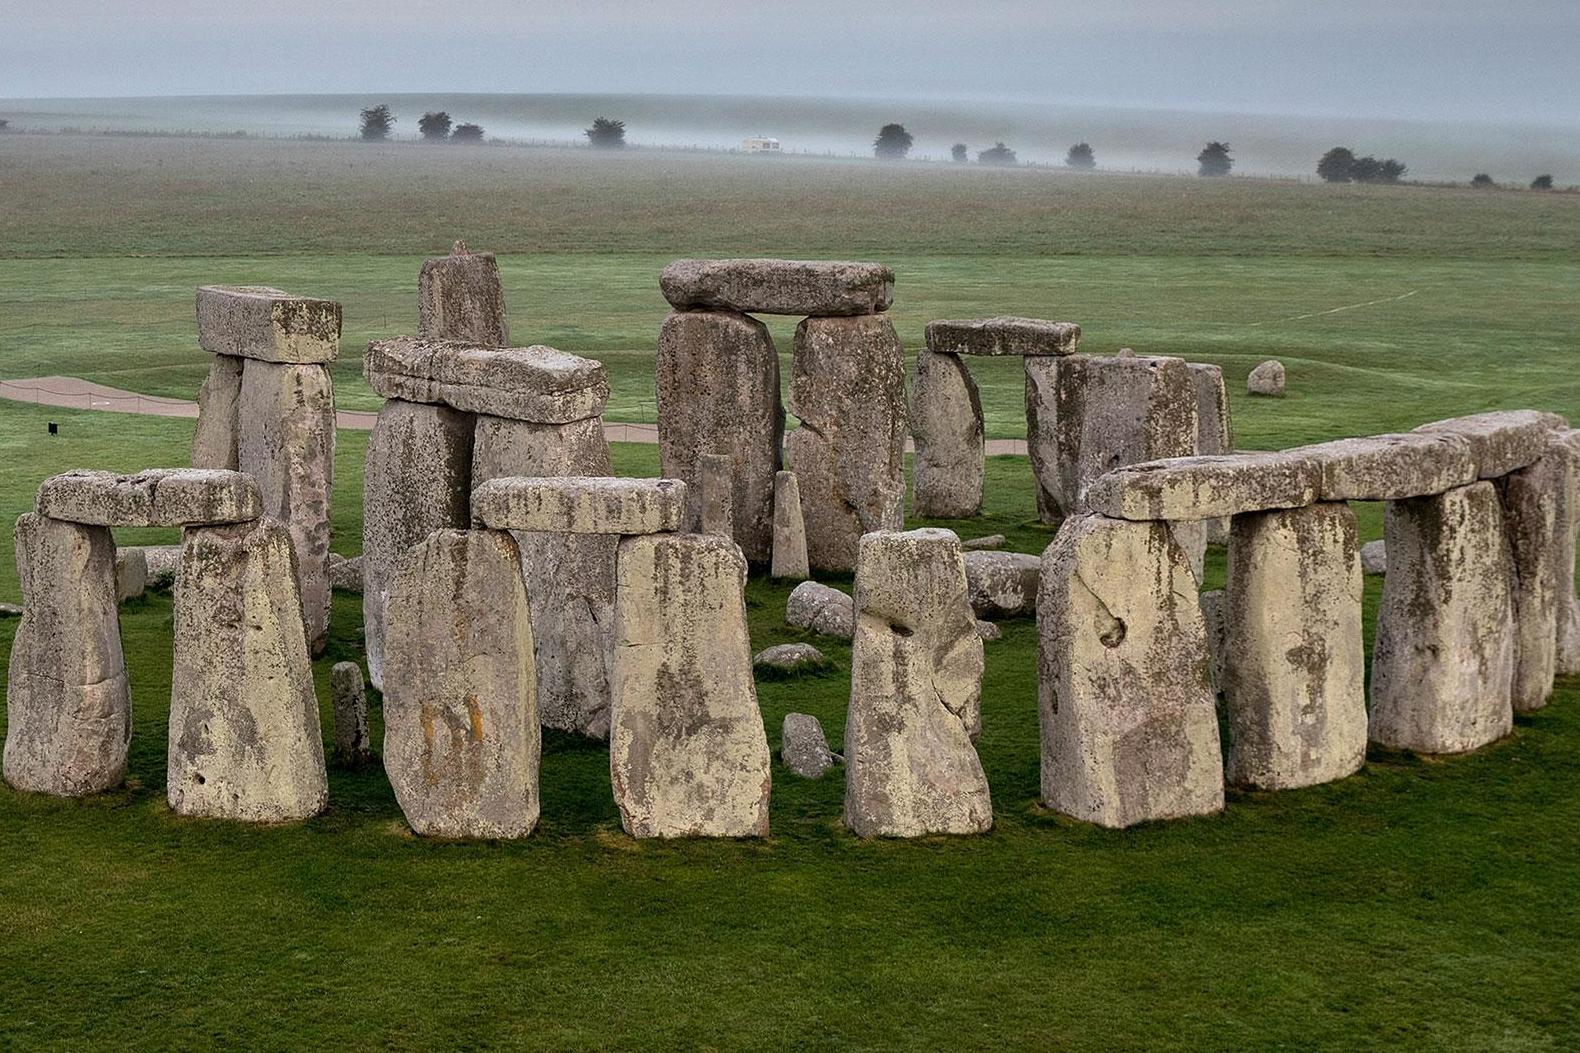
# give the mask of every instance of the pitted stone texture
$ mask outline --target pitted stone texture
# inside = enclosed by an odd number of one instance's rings
[[[798,482],[794,472],[780,471],[775,474],[771,578],[788,580],[804,580],[810,576],[805,530]]]
[[[1282,790],[1345,778],[1364,765],[1367,739],[1364,644],[1362,634],[1362,584],[1354,513],[1343,503],[1323,503],[1297,509],[1251,513],[1234,518],[1229,553],[1221,684],[1230,729],[1225,778],[1232,784]]]
[[[249,362],[244,370],[240,413],[241,431],[238,460],[241,471],[256,479],[265,513],[285,523],[293,540],[306,630],[311,652],[320,654],[326,643],[331,592],[327,577],[336,428],[333,382],[326,367]]]
[[[914,515],[930,518],[967,518],[979,514],[982,501],[984,458],[983,416],[978,389],[969,371],[958,355],[919,351],[912,376],[909,416],[915,447],[912,469]]]
[[[826,657],[815,647],[806,643],[797,642],[771,646],[757,653],[753,658],[754,669],[760,668],[782,673],[792,673],[809,668],[817,668],[826,664]]]
[[[970,551],[963,556],[971,606],[978,616],[989,619],[1024,616],[1035,612],[1042,565],[1040,557],[1024,553],[992,551]]]
[[[1008,316],[999,316],[985,319],[936,321],[926,324],[925,335],[928,351],[939,354],[990,356],[1064,356],[1077,352],[1081,335],[1080,326],[1074,323]]]
[[[971,740],[979,727],[983,648],[966,595],[965,569],[956,535],[946,530],[926,529],[901,533],[875,532],[862,537],[856,577],[857,616],[845,741],[846,777],[844,824],[861,837],[912,837],[938,833],[967,834],[988,831],[992,825],[991,792]]]
[[[1480,480],[1493,479],[1529,465],[1545,454],[1552,434],[1567,427],[1567,421],[1555,414],[1535,410],[1491,411],[1490,412],[1438,421],[1418,427],[1415,432],[1429,434],[1445,432],[1465,438],[1469,442]]]
[[[758,320],[730,311],[674,311],[666,318],[660,332],[655,374],[661,473],[688,482],[689,525],[700,521],[702,495],[697,476],[701,457],[712,452],[734,457],[732,493],[734,536],[751,562],[760,563],[771,559],[775,474],[781,467],[784,424],[778,357],[767,328]]]
[[[1221,368],[1208,363],[1188,363],[1196,391],[1198,427],[1195,453],[1199,455],[1220,455],[1234,452],[1229,402]],[[1208,522],[1206,540],[1212,544],[1226,543],[1229,526],[1228,517],[1217,517]]]
[[[1169,521],[1167,525],[1176,542],[1186,554],[1192,573],[1199,585],[1203,579],[1207,538],[1208,521],[1185,521]]]
[[[367,445],[363,474],[363,605],[365,644],[370,681],[382,690],[385,655],[385,610],[389,585],[401,556],[437,529],[468,527],[474,422],[472,415],[441,406],[432,406],[391,399],[381,406]]]
[[[667,301],[678,310],[702,308],[753,313],[821,316],[845,316],[885,312],[893,301],[894,271],[876,263],[763,259],[682,259],[667,265],[660,278],[660,288]]]
[[[113,788],[123,782],[131,730],[131,709],[115,599],[115,547],[108,528],[59,521],[29,513],[16,520],[15,552],[24,605],[12,644],[6,693],[7,727],[3,756],[4,780],[16,790],[79,797]]]
[[[1318,498],[1324,501],[1359,500],[1399,500],[1436,494],[1477,481],[1477,468],[1470,441],[1452,432],[1417,432],[1342,439],[1283,451],[1288,455],[1316,462],[1322,470]]]
[[[1483,481],[1436,496],[1388,503],[1384,518],[1389,564],[1378,611],[1372,674],[1371,740],[1385,746],[1425,753],[1455,753],[1474,749],[1503,737],[1512,727],[1511,687],[1514,661],[1512,564],[1494,484]]]
[[[1211,590],[1200,593],[1199,602],[1204,622],[1208,648],[1210,674],[1216,692],[1222,693],[1223,677],[1223,660],[1227,645],[1225,621],[1226,596],[1224,590]]]
[[[86,524],[121,527],[175,527],[224,524],[254,520],[264,512],[258,485],[249,477],[236,471],[192,469],[150,469],[130,475],[81,468],[45,480],[40,486],[35,499],[35,511],[50,518]]]
[[[454,341],[400,337],[371,343],[363,359],[364,376],[371,388],[384,398],[450,406],[458,410],[544,424],[561,424],[600,416],[610,394],[607,376],[602,363],[546,347],[497,348]]]
[[[330,670],[330,687],[334,725],[334,759],[340,767],[357,768],[367,764],[371,757],[369,739],[367,702],[361,667],[353,662],[338,662]]]
[[[616,535],[516,531],[514,535],[520,554],[534,629],[539,715],[544,726],[604,739],[609,732],[610,670],[615,592]],[[600,421],[595,418],[564,425],[546,425],[486,416],[477,417],[472,470],[473,486],[501,477],[612,476],[610,454]]]
[[[1060,500],[1059,457],[1056,422],[1057,418],[1057,374],[1060,358],[1027,358],[1024,364],[1028,454],[1035,486],[1036,505],[1040,521],[1047,523],[1057,522],[1063,514]]]
[[[797,326],[789,404],[802,423],[788,438],[789,455],[800,486],[810,568],[817,570],[849,571],[854,568],[859,536],[874,530],[897,530],[903,526],[904,481],[903,458],[907,412],[902,347],[886,315],[851,318],[806,318]]]
[[[1566,452],[1555,437],[1549,437],[1549,451],[1531,465],[1502,477],[1497,483],[1514,575],[1511,590],[1515,644],[1511,702],[1516,712],[1531,712],[1545,706],[1551,693],[1556,669],[1556,655],[1560,613],[1561,559],[1568,558],[1573,567],[1573,551],[1565,551],[1559,517],[1565,514],[1563,492],[1569,473]]]
[[[332,552],[329,558],[328,575],[332,592],[348,592],[361,595],[364,591],[363,556],[358,556],[347,559]]]
[[[117,550],[115,558],[115,586],[117,602],[142,597],[146,590],[148,582],[148,566],[146,557],[142,549],[133,547]]]
[[[181,545],[166,545],[164,546],[145,546],[143,550],[148,571],[147,584],[149,588],[173,588],[179,570]]]
[[[1114,518],[1138,520],[1196,521],[1274,509],[1302,507],[1315,501],[1321,477],[1317,462],[1281,453],[1244,453],[1192,456],[1122,466],[1094,480],[1086,489],[1085,502],[1090,510]]]
[[[1384,575],[1387,571],[1387,557],[1385,541],[1379,539],[1364,543],[1360,550],[1360,557],[1363,573],[1369,575]]]
[[[495,254],[487,252],[470,253],[458,242],[451,256],[426,259],[421,267],[418,280],[419,336],[428,339],[451,340],[503,348],[509,345],[509,334],[499,270]]]
[[[197,291],[196,306],[199,344],[206,352],[273,363],[324,364],[336,359],[341,328],[341,305],[329,300],[295,296],[267,286],[202,286]]]
[[[240,393],[244,359],[227,355],[215,355],[212,359],[209,372],[200,388],[198,399],[198,418],[191,443],[191,462],[193,467],[234,470],[238,467],[239,415]]]
[[[1058,812],[1109,827],[1216,812],[1223,807],[1222,765],[1205,630],[1195,581],[1183,553],[1164,524],[1131,522],[1087,514],[1066,520],[1044,555],[1038,609],[1043,802]]]
[[[1286,371],[1282,363],[1276,360],[1268,360],[1253,368],[1248,376],[1247,385],[1248,394],[1258,396],[1281,397],[1285,394]]]
[[[402,556],[390,588],[386,664],[384,766],[408,824],[420,835],[445,838],[520,838],[532,833],[539,816],[538,783],[541,737],[537,711],[532,619],[519,570],[520,557],[509,534],[498,530],[440,530]]]
[[[854,632],[855,619],[853,598],[841,591],[814,581],[806,581],[796,587],[787,600],[786,620],[789,625],[820,634],[850,639]]]
[[[1555,667],[1557,673],[1565,675],[1580,674],[1580,600],[1576,599],[1575,574],[1574,570],[1577,536],[1580,531],[1580,430],[1564,429],[1556,433],[1568,470],[1560,492],[1558,577],[1558,622]]]
[[[613,679],[615,701],[610,736],[611,782],[625,831],[635,837],[767,836],[771,758],[754,685],[743,595],[747,565],[737,546],[727,539],[692,533],[629,538],[620,542]]]
[[[167,795],[175,813],[262,823],[304,819],[322,810],[327,799],[324,749],[296,578],[291,538],[285,526],[272,518],[249,524],[189,529],[185,533],[173,615],[174,655],[168,749]]]
[[[561,533],[634,535],[674,531],[680,528],[686,505],[686,483],[673,479],[565,476],[544,478],[504,477],[482,482],[472,491],[472,519],[478,525],[496,529]]]
[[[808,779],[818,779],[830,768],[841,761],[828,747],[824,732],[817,718],[806,714],[790,713],[784,718],[781,741],[781,760],[795,774]]]
[[[733,457],[728,454],[708,453],[701,455],[697,478],[701,496],[696,532],[734,539],[733,495]]]

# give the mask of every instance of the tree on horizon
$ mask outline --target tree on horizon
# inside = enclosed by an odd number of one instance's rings
[[[363,109],[360,114],[360,137],[365,141],[383,141],[387,139],[396,120],[387,104],[380,104]]]
[[[978,156],[978,163],[994,166],[1014,166],[1017,162],[1016,152],[1000,140],[990,149],[979,151]]]
[[[1220,177],[1229,175],[1233,165],[1233,160],[1228,142],[1212,141],[1198,154],[1199,176],[1206,177]]]
[[[1549,174],[1543,174],[1536,177],[1531,183],[1530,188],[1534,190],[1549,190],[1553,189],[1554,181],[1553,176]]]
[[[951,149],[951,157],[954,162],[959,163],[964,163],[968,161],[968,146],[964,143],[955,143]]]
[[[913,138],[903,125],[896,123],[891,123],[883,125],[874,143],[875,157],[881,160],[899,160],[905,158],[913,144]]]
[[[425,141],[445,141],[450,137],[452,121],[448,113],[443,111],[433,111],[423,114],[418,123],[419,130]]]
[[[592,147],[604,149],[617,149],[626,147],[624,122],[600,116],[595,119],[591,127],[587,128],[584,133]]]
[[[1356,158],[1352,150],[1346,147],[1333,147],[1321,156],[1317,164],[1316,173],[1326,183],[1347,183],[1353,180],[1353,169]]]
[[[473,123],[463,123],[455,126],[450,136],[451,142],[472,144],[482,142],[484,135],[484,129],[480,125]]]
[[[1475,188],[1483,189],[1496,187],[1496,183],[1488,173],[1478,173],[1472,179],[1470,185]]]
[[[1087,142],[1083,141],[1071,146],[1064,161],[1067,167],[1086,170],[1090,170],[1096,167],[1095,151]]]

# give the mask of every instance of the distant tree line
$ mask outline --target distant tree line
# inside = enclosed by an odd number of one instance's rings
[[[425,142],[449,142],[469,144],[482,142],[485,129],[474,123],[453,124],[451,116],[445,111],[428,111],[418,119],[418,130]],[[366,141],[381,142],[387,140],[397,120],[387,104],[380,104],[363,109],[360,114],[360,137]]]
[[[1334,147],[1326,152],[1318,161],[1316,172],[1323,181],[1330,183],[1375,183],[1394,184],[1399,182],[1407,171],[1407,165],[1393,158],[1383,160],[1370,156],[1358,156],[1348,147]]]

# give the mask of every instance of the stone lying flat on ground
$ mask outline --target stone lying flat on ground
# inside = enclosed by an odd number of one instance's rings
[[[803,669],[820,667],[826,664],[826,657],[815,647],[802,641],[771,646],[757,653],[753,658],[754,668],[767,669],[782,673],[795,672]]]
[[[147,588],[169,588],[173,587],[180,563],[181,545],[143,546],[143,551],[147,568]]]
[[[462,341],[487,346],[504,347],[509,345],[509,334],[499,269],[495,255],[489,252],[469,252],[463,243],[457,242],[449,256],[426,259],[421,266],[418,279],[419,335],[424,338]]]
[[[915,446],[912,469],[914,515],[926,518],[968,518],[979,514],[982,500],[984,465],[983,415],[977,386],[959,356],[922,350],[917,354],[910,384],[909,423]]]
[[[198,399],[198,417],[191,444],[191,463],[193,467],[235,470],[238,466],[239,406],[244,359],[226,355],[214,355],[209,372],[200,388]]]
[[[788,713],[783,722],[781,742],[781,760],[794,773],[807,779],[817,779],[841,760],[828,747],[824,732],[817,718],[807,714]]]
[[[680,527],[686,509],[686,484],[676,479],[665,479],[573,476],[540,478],[504,477],[483,482],[472,491],[471,508],[474,523],[494,529],[567,533],[635,535],[673,531]]]
[[[1320,467],[1319,501],[1363,500],[1399,500],[1439,493],[1476,481],[1477,469],[1470,441],[1452,432],[1415,432],[1340,439],[1283,451],[1287,455],[1313,461]]]
[[[1360,552],[1361,565],[1364,574],[1373,575],[1385,575],[1387,570],[1386,542],[1380,539],[1364,543],[1361,547]]]
[[[258,485],[248,475],[234,471],[199,469],[151,469],[129,475],[97,470],[79,469],[46,479],[36,494],[35,511],[50,518],[86,524],[120,527],[178,527],[248,522],[264,514]]]
[[[1567,426],[1567,421],[1555,414],[1534,410],[1488,412],[1429,423],[1414,430],[1418,433],[1448,433],[1464,437],[1469,442],[1480,479],[1492,479],[1532,464],[1545,453],[1552,433]]]
[[[1567,559],[1572,568],[1574,555],[1564,544],[1560,534],[1569,530],[1567,522],[1560,527],[1560,515],[1566,515],[1563,492],[1570,470],[1566,453],[1556,438],[1550,435],[1548,452],[1529,466],[1496,480],[1513,567],[1512,596],[1515,642],[1512,702],[1515,712],[1529,712],[1545,707],[1552,690],[1562,601],[1574,596],[1559,593],[1563,578],[1559,559]]]
[[[806,580],[810,574],[804,522],[802,513],[798,481],[792,471],[778,471],[774,479],[771,577],[783,580]]]
[[[994,550],[1001,549],[1008,542],[1004,534],[994,534],[961,541],[964,550]]]
[[[124,778],[131,731],[131,707],[115,597],[115,548],[109,529],[55,520],[29,513],[17,519],[14,536],[17,567],[25,605],[12,643],[6,693],[7,724],[3,755],[3,777],[14,789],[66,796],[93,794],[118,786]]]
[[[345,558],[331,552],[328,565],[328,577],[332,591],[359,594],[364,593],[363,556]]]
[[[339,662],[332,667],[330,673],[330,688],[333,717],[333,737],[335,762],[342,767],[357,768],[367,763],[371,757],[368,726],[368,712],[363,675],[360,666],[353,662]]]
[[[1285,391],[1285,369],[1281,362],[1274,360],[1268,360],[1253,368],[1248,376],[1247,387],[1248,394],[1257,396],[1282,397]]]
[[[978,616],[988,619],[1023,616],[1034,612],[1039,586],[1042,563],[1039,557],[1025,553],[986,551],[973,551],[963,554],[970,604]]]
[[[941,320],[928,323],[925,332],[927,347],[932,353],[983,356],[1061,356],[1076,353],[1082,330],[1076,323],[1006,316],[971,320]]]
[[[24,613],[24,608],[20,605],[9,603],[0,603],[0,617],[9,618],[20,618]]]
[[[985,642],[996,641],[1002,638],[1002,631],[999,626],[992,622],[978,619],[975,623],[979,637]]]
[[[265,286],[202,286],[197,291],[196,305],[199,343],[203,349],[215,354],[279,363],[328,363],[337,357],[341,323],[341,305],[329,300],[297,296]]]
[[[364,357],[364,375],[371,388],[383,398],[444,405],[469,412],[545,424],[567,423],[600,415],[607,402],[610,387],[602,363],[542,346],[503,349],[451,341],[400,337],[371,343]]]
[[[845,316],[885,312],[893,301],[894,271],[877,263],[759,259],[683,259],[669,264],[662,273],[659,286],[670,305],[682,309],[708,308],[753,313],[822,316]]]
[[[143,596],[148,585],[148,566],[146,556],[142,549],[134,547],[117,550],[115,560],[116,599],[120,602]]]
[[[1142,520],[1196,521],[1272,509],[1300,507],[1316,500],[1321,472],[1315,461],[1281,453],[1246,453],[1193,456],[1123,466],[1098,478],[1086,488],[1084,500],[1089,510],[1115,518]]]
[[[786,620],[789,625],[825,635],[850,639],[854,631],[854,601],[850,596],[841,591],[814,581],[806,581],[796,587],[787,600]]]

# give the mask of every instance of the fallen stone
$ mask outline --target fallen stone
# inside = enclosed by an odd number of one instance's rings
[[[1085,491],[1085,503],[1090,510],[1114,518],[1141,520],[1195,521],[1275,509],[1294,508],[1312,504],[1318,492],[1321,474],[1317,462],[1281,453],[1244,453],[1192,456],[1122,466],[1092,481]]]
[[[620,542],[613,679],[615,702],[610,738],[611,783],[624,828],[633,837],[740,837],[768,835],[771,758],[753,680],[743,592],[748,567],[738,547],[729,539],[695,534],[667,534],[628,538]]]
[[[1567,551],[1560,534],[1567,531],[1567,524],[1560,525],[1560,515],[1566,515],[1563,493],[1570,470],[1565,449],[1551,434],[1547,453],[1527,467],[1512,472],[1497,481],[1514,575],[1511,594],[1514,625],[1514,666],[1511,701],[1515,712],[1531,712],[1545,706],[1551,693],[1556,669],[1557,636],[1560,623],[1560,602],[1574,595],[1562,596],[1560,559],[1567,558],[1572,572],[1574,553]]]
[[[667,301],[677,309],[705,308],[753,313],[821,316],[845,316],[885,312],[893,301],[894,273],[890,268],[873,263],[760,259],[680,259],[667,266],[660,277],[660,288]]]
[[[1256,396],[1283,397],[1285,390],[1285,369],[1281,362],[1274,360],[1268,360],[1253,368],[1248,376],[1247,385],[1248,394]]]
[[[806,581],[796,587],[787,600],[786,620],[789,625],[820,634],[850,639],[854,632],[854,600],[841,591],[814,581]]]
[[[21,516],[15,526],[15,553],[24,606],[12,641],[6,693],[7,723],[3,755],[4,781],[17,790],[64,796],[82,796],[118,787],[124,779],[131,731],[131,709],[115,596],[115,547],[108,528],[60,521],[29,513]]]
[[[1223,682],[1223,659],[1227,646],[1225,620],[1225,590],[1205,591],[1199,594],[1199,604],[1203,617],[1208,647],[1210,674],[1215,690],[1221,694]]]
[[[81,468],[45,480],[40,486],[35,499],[35,511],[50,518],[90,525],[125,527],[175,527],[223,524],[250,521],[264,514],[258,486],[250,477],[235,471],[191,469],[150,469],[130,475]]]
[[[859,837],[912,837],[938,833],[964,834],[986,832],[993,824],[989,787],[971,740],[980,729],[980,690],[984,668],[983,647],[966,593],[966,573],[957,537],[947,530],[927,529],[898,533],[870,533],[862,538],[856,576],[856,622],[845,742],[846,776],[844,822]]]
[[[697,475],[701,496],[696,532],[733,539],[733,457],[728,454],[707,453],[701,456]]]
[[[24,608],[20,605],[9,603],[0,603],[0,618],[18,618],[22,617],[24,613]]]
[[[1418,433],[1448,433],[1463,437],[1469,442],[1480,479],[1492,479],[1532,464],[1546,452],[1553,432],[1567,427],[1567,421],[1555,414],[1533,410],[1489,412],[1433,422],[1414,429]]]
[[[966,550],[994,550],[1001,549],[1006,543],[1006,537],[1001,534],[994,534],[962,541],[962,548]]]
[[[778,471],[775,477],[771,577],[783,580],[805,580],[810,574],[806,543],[806,537],[798,484],[795,474],[789,471]]]
[[[680,528],[686,505],[686,484],[676,479],[565,476],[541,478],[503,477],[480,483],[472,492],[472,520],[479,525],[495,529],[582,534],[633,535],[674,531]]]
[[[1054,811],[1109,827],[1216,812],[1223,807],[1222,759],[1209,670],[1207,639],[1196,586],[1185,556],[1164,524],[1132,522],[1085,514],[1067,519],[1044,555],[1038,611],[1043,803]]]
[[[1082,330],[1078,324],[1020,317],[1000,316],[985,319],[936,321],[926,324],[925,335],[928,350],[936,354],[991,356],[1064,356],[1077,352]]]
[[[957,355],[918,351],[912,376],[909,417],[915,448],[912,467],[914,515],[930,518],[968,518],[979,514],[982,500],[984,461],[983,415],[977,388],[965,365]]]
[[[143,551],[148,572],[147,581],[147,588],[173,588],[179,568],[181,549],[181,545],[167,545],[163,546],[144,546]]]
[[[794,673],[803,669],[816,668],[826,665],[827,661],[823,653],[810,644],[798,642],[775,645],[758,652],[753,658],[754,669],[762,669],[782,673]]]
[[[450,256],[426,259],[420,269],[418,282],[419,334],[424,339],[451,340],[504,348],[510,344],[504,299],[497,260],[493,252],[468,252],[463,242],[456,242]]]
[[[806,714],[790,713],[784,719],[782,731],[781,760],[795,774],[807,779],[817,779],[841,760],[829,750],[824,732],[817,718]]]
[[[1365,500],[1398,500],[1432,495],[1476,481],[1476,464],[1470,443],[1459,434],[1419,432],[1341,439],[1284,451],[1287,455],[1316,462],[1322,471],[1318,499],[1324,501]]]
[[[979,617],[993,619],[1024,616],[1035,612],[1042,562],[1037,556],[1016,552],[972,551],[963,556],[971,606]]]
[[[245,359],[228,355],[215,355],[212,359],[209,372],[200,388],[198,399],[198,417],[191,444],[191,462],[193,467],[232,470],[238,468],[239,408],[242,375]]]
[[[1514,660],[1512,563],[1495,486],[1483,481],[1439,495],[1389,503],[1385,508],[1385,529],[1389,566],[1379,606],[1372,667],[1370,738],[1383,746],[1432,754],[1466,752],[1501,738],[1512,728],[1511,688]]]
[[[341,305],[329,300],[294,296],[277,289],[260,286],[202,286],[197,291],[196,305],[199,345],[213,354],[277,363],[324,364],[336,359],[341,328]]]
[[[1369,575],[1384,575],[1387,571],[1387,561],[1385,541],[1379,539],[1362,544],[1360,551],[1360,559],[1363,573]]]
[[[1138,353],[1131,347],[1120,347],[1115,353],[1115,357],[1126,358],[1131,358],[1138,357]]]
[[[1002,638],[1002,629],[993,622],[982,620],[976,620],[976,626],[979,637],[985,642],[997,641]]]
[[[304,819],[321,811],[327,800],[324,750],[289,532],[277,519],[263,519],[247,524],[186,530],[173,612],[174,647],[166,793],[175,813],[261,823]]]
[[[146,556],[141,549],[133,547],[117,549],[115,557],[115,579],[116,599],[118,603],[144,596],[148,582],[148,568]]]
[[[332,667],[330,673],[330,687],[334,724],[334,755],[336,763],[342,767],[357,769],[367,764],[371,758],[368,724],[368,710],[361,667],[353,662],[339,662]]]
[[[344,592],[359,594],[364,593],[363,556],[345,558],[331,552],[327,571],[332,592]]]
[[[602,363],[546,347],[496,348],[453,341],[400,337],[370,344],[363,361],[365,379],[375,392],[386,399],[445,405],[457,410],[543,424],[562,424],[600,416],[607,402],[610,386]]]

